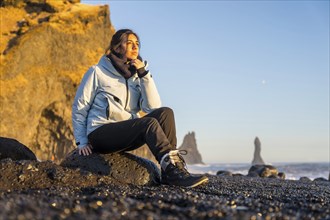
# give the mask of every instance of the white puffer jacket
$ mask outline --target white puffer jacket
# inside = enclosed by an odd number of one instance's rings
[[[153,79],[149,71],[142,79],[138,77],[137,73],[128,79],[125,79],[113,66],[109,58],[103,55],[98,64],[90,68],[85,74],[77,91],[72,108],[72,120],[75,140],[78,147],[82,147],[88,144],[88,135],[97,128],[108,123],[112,123],[139,117],[138,112],[141,110],[148,113],[157,108],[161,107],[161,103],[159,95]],[[147,62],[145,61],[146,67]]]

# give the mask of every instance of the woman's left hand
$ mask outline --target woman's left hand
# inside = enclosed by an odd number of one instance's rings
[[[78,151],[80,156],[81,155],[87,156],[91,154],[92,154],[92,150],[93,146],[92,148],[91,144],[87,144],[87,145],[81,148],[80,147]]]
[[[133,59],[135,60],[131,60],[130,64],[136,67],[136,69],[139,69],[145,67],[145,66],[144,62],[139,60],[140,59]]]

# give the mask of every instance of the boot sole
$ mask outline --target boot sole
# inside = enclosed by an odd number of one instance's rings
[[[202,184],[207,183],[209,179],[207,178],[205,178],[196,183],[190,186],[186,186],[189,188],[193,188]]]
[[[176,184],[172,184],[165,182],[161,182],[161,184],[172,186],[176,186],[189,188],[193,188],[200,185],[208,182],[210,180],[207,178],[205,178],[197,182],[192,185],[184,185]]]

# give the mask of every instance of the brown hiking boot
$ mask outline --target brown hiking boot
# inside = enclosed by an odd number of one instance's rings
[[[179,186],[188,187],[192,188],[204,183],[208,182],[208,177],[207,177],[203,175],[194,175],[189,173],[186,168],[186,164],[182,156],[184,151],[186,154],[186,151],[173,150],[168,153],[169,154],[164,155],[160,163],[161,165],[161,181],[163,184]]]

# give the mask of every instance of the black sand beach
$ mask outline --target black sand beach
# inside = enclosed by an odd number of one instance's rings
[[[0,165],[0,173],[1,177],[0,186],[0,219],[323,219],[330,219],[330,181],[311,181],[307,182],[290,180],[241,176],[227,177],[209,176],[210,182],[206,185],[191,189],[163,185],[155,186],[137,186],[118,183],[110,177],[96,175],[78,169],[74,170],[61,167],[51,162],[41,162],[1,160]]]

